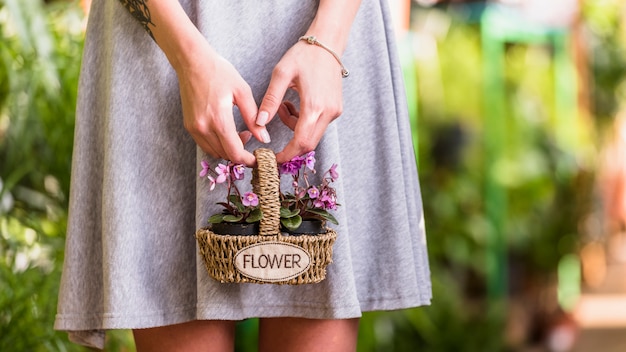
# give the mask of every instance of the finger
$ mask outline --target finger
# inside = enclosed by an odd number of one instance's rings
[[[281,152],[276,155],[277,161],[279,163],[287,162],[296,156],[304,154],[313,150],[316,148],[324,133],[328,122],[316,117],[305,117],[303,113],[297,120],[293,137]]]
[[[244,145],[248,143],[252,136],[252,134],[251,132],[246,130],[247,131],[243,131],[239,132],[239,136],[243,144]]]
[[[191,135],[198,146],[206,153],[214,157],[232,161],[236,163],[241,163],[251,167],[255,165],[256,161],[255,157],[250,153],[243,149],[243,145],[249,141],[252,135],[249,131],[243,131],[237,134],[239,143],[233,143],[223,147],[224,143],[222,141],[231,139],[227,137],[221,138],[214,133],[210,133],[207,135],[203,135],[196,133]]]
[[[226,115],[222,120],[223,123],[220,129],[216,133],[219,139],[219,143],[224,150],[225,155],[225,159],[229,160],[235,163],[241,163],[250,166],[254,165],[256,159],[252,154],[244,149],[243,142],[236,130],[236,128],[232,114],[232,110],[230,110],[230,116]]]
[[[268,88],[262,100],[256,120],[256,125],[263,127],[274,117],[292,80],[292,76],[284,71],[276,69],[273,72]]]
[[[299,143],[295,137],[285,146],[283,150],[276,154],[276,159],[278,164],[282,164],[291,160],[295,157],[306,153],[314,149],[305,148]]]
[[[299,112],[298,110],[293,103],[289,101],[285,101],[282,105],[284,105],[287,109],[289,113],[297,117],[299,117]]]
[[[229,133],[225,135],[220,136],[220,140],[222,147],[223,145],[225,155],[224,159],[229,160],[235,163],[239,163],[244,164],[248,166],[252,166],[255,164],[256,160],[253,154],[244,149],[242,141],[236,132],[233,134]]]
[[[278,114],[282,122],[293,131],[295,130],[298,120],[298,115],[299,115],[297,111],[295,113],[289,109],[286,105],[289,102],[286,102],[280,106],[278,110]],[[289,103],[292,107],[294,109],[296,108],[290,103]]]
[[[249,131],[245,131],[251,136],[247,136],[247,140],[243,142],[245,144],[253,134],[251,131],[259,128],[256,124],[256,118],[258,111],[256,103],[252,94],[252,92],[246,82],[245,88],[239,90],[234,93],[234,99],[233,103],[238,107],[242,117]],[[262,140],[259,141],[263,142]]]
[[[199,133],[190,132],[191,136],[199,147],[206,153],[210,155],[215,158],[225,158],[225,153],[222,148],[217,149],[212,146],[216,145],[219,146],[218,142],[211,143],[210,140],[219,141],[216,135],[211,138],[204,136]]]

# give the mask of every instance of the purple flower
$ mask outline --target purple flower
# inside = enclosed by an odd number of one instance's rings
[[[304,163],[305,163],[307,168],[311,170],[314,170],[315,162],[316,162],[315,155],[315,151],[310,151],[312,152],[307,153],[304,159]]]
[[[237,164],[232,167],[232,171],[233,175],[236,180],[240,180],[244,178],[245,166],[242,164]]]
[[[201,163],[202,169],[199,174],[199,177],[204,177],[208,175],[209,170],[210,166],[208,162],[204,160],[202,160]]]
[[[307,192],[310,198],[312,199],[316,199],[319,195],[319,190],[314,186],[313,186],[309,188]]]
[[[321,197],[317,197],[313,203],[314,207],[317,208],[323,209],[325,208],[325,204]]]
[[[315,199],[314,203],[314,207],[329,210],[327,209],[335,210],[337,207],[336,200],[334,194],[334,193],[329,192],[326,190],[324,190],[317,199]]]
[[[242,204],[245,206],[256,206],[260,203],[256,194],[252,192],[246,192],[242,197]]]
[[[329,170],[329,175],[330,173],[331,179],[332,181],[336,181],[338,179],[339,175],[337,171],[336,172],[337,164],[333,164]]]
[[[230,172],[228,166],[223,164],[219,164],[215,169],[216,172],[218,176],[216,179],[217,184],[218,183],[224,183],[230,175]]]
[[[280,173],[282,174],[297,175],[303,163],[303,160],[299,157],[295,157],[295,158],[288,162],[281,164],[280,169]]]

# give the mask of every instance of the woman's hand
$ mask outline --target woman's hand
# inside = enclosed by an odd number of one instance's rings
[[[195,27],[177,0],[164,0],[155,2],[141,2],[141,7],[126,6],[140,21],[161,48],[178,74],[185,126],[198,145],[206,152],[212,155],[250,166],[255,164],[255,157],[243,148],[243,144],[251,137],[249,132],[237,133],[232,111],[234,104],[238,107],[247,126],[257,139],[267,144],[270,140],[265,125],[277,112],[284,123],[295,131],[293,138],[277,156],[279,163],[314,149],[322,137],[329,123],[341,114],[342,106],[340,66],[332,55],[322,48],[300,41],[289,50],[274,69],[270,83],[258,115],[255,102],[250,88],[233,66],[214,51]],[[317,13],[307,33],[318,37],[321,42],[333,49],[340,55],[343,51],[347,42],[350,27],[359,7],[360,0],[320,0]],[[290,103],[279,107],[288,88],[296,90],[300,97],[300,112]]]
[[[178,75],[182,105],[184,126],[200,148],[210,155],[250,166],[255,165],[255,159],[253,155],[244,149],[244,144],[251,138],[251,133],[247,131],[238,133],[234,122],[233,111],[233,106],[237,105],[245,121],[254,120],[257,114],[257,107],[250,88],[234,67],[226,60],[215,52],[207,45],[201,45],[197,54],[185,64],[175,67]]]
[[[294,136],[277,156],[277,163],[289,161],[295,156],[304,154],[316,148],[329,124],[341,114],[343,107],[341,66],[332,54],[322,47],[300,40],[287,51],[274,69],[269,86],[260,107],[255,126],[248,122],[248,126],[258,140],[266,132],[264,125],[277,113],[283,122],[294,131]],[[316,15],[306,33],[307,36],[314,36],[328,48],[332,50],[340,57],[346,47],[351,26],[360,5],[360,0],[320,0]],[[300,99],[299,111],[291,102],[282,102],[288,88],[294,89],[299,95]]]
[[[245,121],[254,121],[257,113],[257,107],[249,87],[234,67],[214,50],[193,24],[177,0],[162,0],[158,1],[142,1],[136,7],[125,1],[121,1],[148,31],[167,57],[178,76],[183,114],[183,123],[199,147],[212,156],[251,166],[255,165],[255,157],[243,147],[252,134],[247,131],[238,133],[234,122],[233,111],[234,104],[238,107]]]
[[[266,125],[277,112],[283,123],[294,131],[294,136],[277,156],[277,163],[289,161],[295,156],[314,150],[321,139],[328,125],[342,113],[342,84],[341,67],[334,57],[322,48],[299,40],[282,58],[274,69],[267,91],[262,101],[256,121],[257,127],[250,128],[255,136],[260,139]],[[299,110],[290,102],[282,102],[287,89],[294,89],[300,97],[300,106]]]

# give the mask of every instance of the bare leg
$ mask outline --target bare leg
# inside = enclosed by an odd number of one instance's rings
[[[359,319],[335,320],[322,320],[298,318],[266,318],[260,319],[259,336],[259,352],[266,352],[343,352],[356,351]]]
[[[161,327],[133,330],[137,352],[188,352],[203,351],[220,352],[225,351],[232,352],[234,349],[235,321],[194,321],[185,323]]]

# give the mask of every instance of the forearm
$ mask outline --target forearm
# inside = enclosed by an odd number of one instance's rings
[[[165,54],[172,65],[177,70],[194,60],[200,55],[207,55],[207,53],[214,53],[204,38],[191,21],[180,4],[178,0],[119,0],[122,4],[143,27],[159,46]]]
[[[360,0],[321,0],[318,9],[317,13],[306,34],[315,36],[321,42],[332,49],[340,55],[344,51],[348,41],[349,32],[361,2]]]

